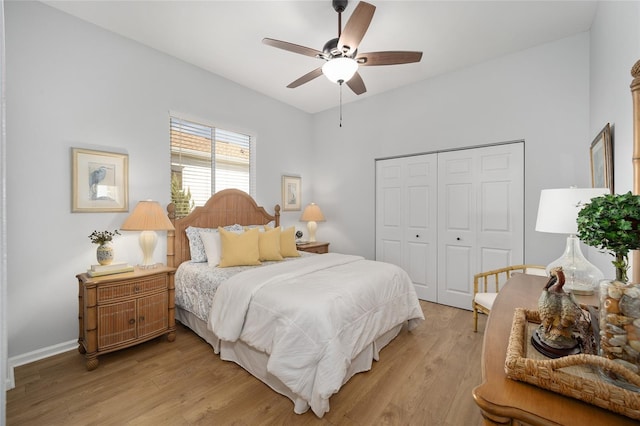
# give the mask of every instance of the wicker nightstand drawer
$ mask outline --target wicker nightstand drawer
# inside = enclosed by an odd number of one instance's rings
[[[129,297],[142,295],[159,291],[166,290],[168,285],[168,280],[166,275],[158,275],[140,279],[133,279],[120,283],[100,286],[97,291],[98,302],[100,303]]]

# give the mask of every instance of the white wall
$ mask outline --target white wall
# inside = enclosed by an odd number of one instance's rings
[[[155,199],[166,205],[170,199],[168,111],[177,111],[212,121],[217,125],[254,131],[257,135],[257,202],[270,209],[280,201],[280,180],[283,172],[303,175],[303,185],[310,185],[307,154],[310,149],[311,117],[307,114],[170,57],[76,19],[40,3],[28,2],[7,2],[6,8],[7,103],[8,289],[8,336],[10,357],[77,339],[77,282],[74,276],[95,262],[95,247],[87,237],[92,231],[119,228],[128,213],[70,213],[71,163],[70,147],[78,147],[123,152],[129,155],[129,200],[131,209],[141,199]],[[115,239],[116,258],[136,263],[142,259],[135,232]],[[157,261],[164,262],[166,245],[162,234],[154,255]],[[298,214],[285,213],[282,223],[299,225]]]
[[[612,127],[612,135],[614,155],[614,181],[616,193],[624,193],[633,189],[632,151],[633,147],[633,116],[630,86],[632,80],[630,71],[635,62],[640,59],[640,2],[616,2],[607,1],[598,3],[598,9],[590,33],[591,40],[590,47],[590,114],[589,133],[593,139],[608,122]],[[601,254],[595,249],[589,248],[589,256],[593,263],[604,271],[609,271],[605,276],[612,277],[615,272],[611,262],[614,258],[608,254]]]
[[[525,140],[525,261],[532,263],[546,264],[563,254],[565,236],[538,233],[534,230],[540,189],[572,186],[589,186],[589,147],[591,139],[589,131],[589,35],[583,33],[429,80],[344,106],[342,129],[337,126],[338,113],[335,109],[314,115],[315,153],[315,200],[322,208],[328,221],[320,225],[317,238],[331,240],[333,250],[361,253],[370,258],[375,256],[374,223],[374,159],[379,158],[518,140]],[[366,84],[366,69],[361,73]]]

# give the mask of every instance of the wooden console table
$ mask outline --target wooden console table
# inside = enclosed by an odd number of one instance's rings
[[[485,425],[517,425],[521,424],[544,425],[639,425],[635,420],[578,400],[523,382],[507,379],[505,371],[505,360],[515,307],[537,309],[537,301],[546,282],[546,277],[517,274],[510,279],[499,293],[487,322],[483,344],[482,371],[483,383],[472,391],[476,403],[481,409]],[[594,296],[578,299],[581,303],[596,304],[598,299]]]

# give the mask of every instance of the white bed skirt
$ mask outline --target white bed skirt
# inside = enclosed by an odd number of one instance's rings
[[[175,312],[177,320],[192,330],[213,347],[215,353],[220,355],[222,360],[235,362],[275,391],[289,398],[294,404],[294,413],[301,414],[309,410],[309,403],[294,393],[276,377],[270,374],[267,370],[268,354],[257,350],[241,341],[231,342],[221,340],[207,328],[207,324],[191,313],[176,306]],[[373,360],[379,360],[379,351],[394,339],[408,322],[405,321],[382,335],[369,345],[352,360],[342,384],[346,383],[352,376],[358,373],[370,370]]]

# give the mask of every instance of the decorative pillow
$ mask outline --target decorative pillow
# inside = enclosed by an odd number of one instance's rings
[[[214,233],[218,232],[217,228],[202,228],[190,226],[186,228],[185,232],[189,241],[190,252],[191,256],[191,261],[196,263],[207,262],[207,258],[204,246],[200,235],[200,231]],[[243,232],[244,230],[243,226],[238,224],[223,227],[225,230],[237,233]]]
[[[280,237],[280,252],[283,257],[298,257],[301,255],[297,250],[295,239],[295,227],[291,227],[282,231]]]
[[[218,231],[212,232],[207,232],[202,229],[199,233],[206,254],[206,258],[209,266],[213,267],[217,266],[220,262],[221,252],[221,244],[220,235]]]
[[[186,228],[185,232],[189,241],[189,244],[191,259],[192,262],[196,262],[198,263],[207,261],[207,258],[204,246],[200,235],[200,231],[210,233],[217,232],[217,229],[211,228],[204,228],[192,227],[190,226]]]
[[[280,244],[281,234],[280,227],[267,231],[265,230],[259,233],[259,260],[264,261],[277,261],[284,260],[280,252]]]
[[[221,227],[218,228],[221,242],[221,255],[219,267],[225,267],[251,265],[260,265],[259,254],[259,232],[255,228],[246,232],[239,234],[227,231]]]

